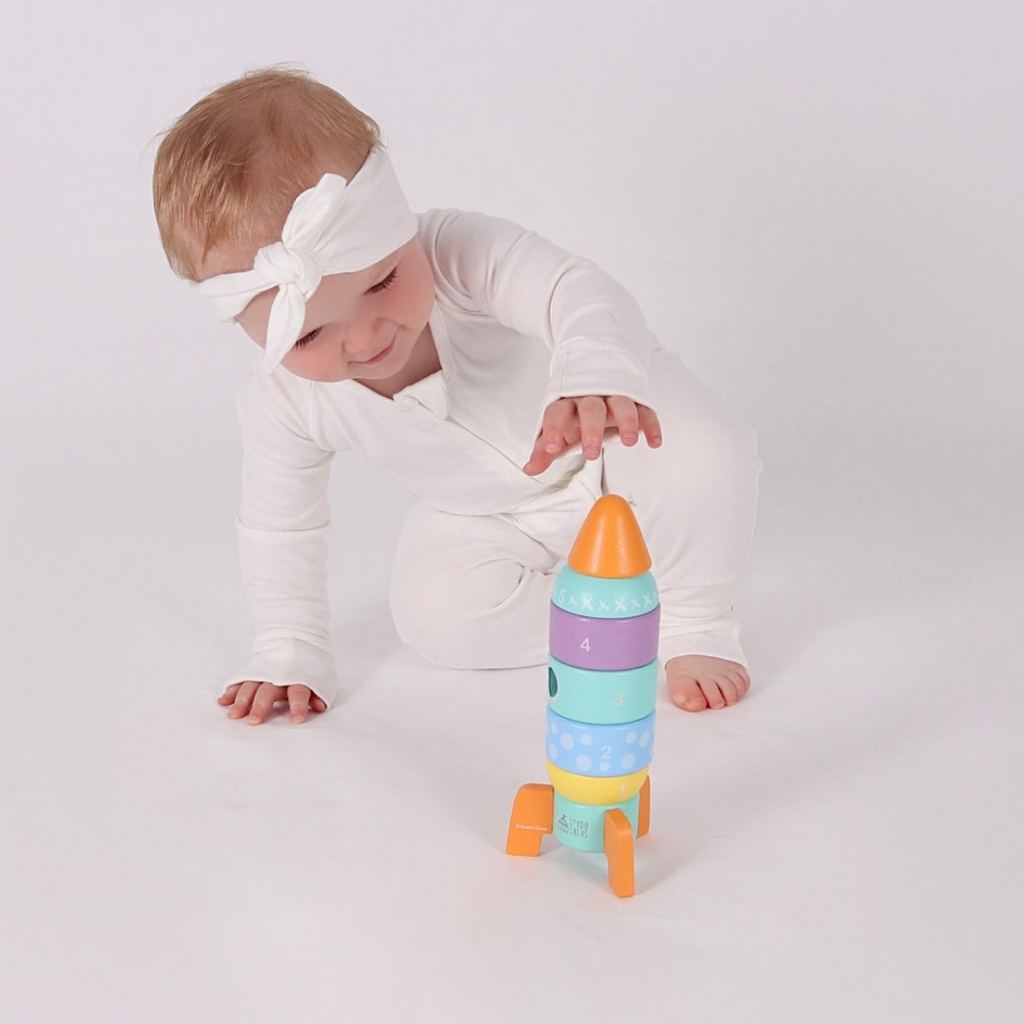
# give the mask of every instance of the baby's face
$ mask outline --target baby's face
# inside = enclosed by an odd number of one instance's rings
[[[306,304],[306,315],[299,341],[284,357],[281,364],[294,375],[313,381],[334,382],[350,379],[374,382],[374,389],[387,393],[390,378],[401,379],[401,374],[426,326],[433,304],[435,287],[432,269],[418,237],[366,270],[325,276]],[[269,316],[276,289],[272,289],[255,297],[236,319],[249,337],[261,347],[265,345]]]

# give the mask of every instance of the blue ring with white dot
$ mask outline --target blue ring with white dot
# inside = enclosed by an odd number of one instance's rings
[[[615,777],[636,772],[650,765],[653,753],[655,718],[654,712],[637,721],[607,725],[580,722],[565,718],[547,707],[547,759],[557,767],[569,772],[590,777]]]

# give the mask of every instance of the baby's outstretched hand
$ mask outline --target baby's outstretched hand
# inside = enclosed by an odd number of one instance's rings
[[[659,447],[662,439],[659,419],[653,409],[620,395],[565,398],[554,401],[545,410],[540,430],[531,457],[523,468],[526,475],[537,475],[546,470],[557,457],[577,444],[581,444],[585,459],[593,460],[599,457],[605,435],[617,432],[625,446],[635,446],[642,432],[650,448]]]
[[[310,711],[317,713],[326,711],[328,705],[306,685],[279,686],[268,682],[247,681],[230,685],[216,701],[222,706],[228,706],[228,718],[240,719],[247,716],[247,724],[258,725],[264,722],[277,702],[287,700],[292,722],[301,723],[306,721]]]

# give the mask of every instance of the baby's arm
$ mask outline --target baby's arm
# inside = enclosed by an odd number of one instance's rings
[[[332,453],[321,449],[309,434],[309,383],[279,372],[270,376],[257,372],[244,388],[238,403],[244,450],[242,501],[238,524],[243,581],[256,622],[256,635],[250,662],[230,679],[218,703],[227,708],[229,717],[260,725],[278,701],[287,700],[293,721],[305,721],[310,711],[325,711],[337,690],[336,669],[329,636],[329,609],[327,595],[327,535],[329,527],[327,489]]]
[[[650,359],[657,344],[635,300],[620,284],[595,265],[510,222],[476,213],[437,210],[432,253],[437,270],[439,299],[467,309],[485,311],[522,334],[542,339],[551,351],[550,378],[538,414],[540,421],[532,453],[523,470],[532,476],[541,473],[566,449],[582,444],[586,459],[598,458],[605,435],[618,432],[627,446],[635,444],[642,433],[651,447],[660,445],[660,424],[648,400]]]

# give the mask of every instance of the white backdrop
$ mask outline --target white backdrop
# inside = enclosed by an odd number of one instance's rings
[[[0,723],[0,1018],[19,1022],[505,1021],[551,1012],[568,1021],[1018,1021],[1024,1012],[1019,963],[1024,941],[1020,634],[1024,231],[1024,9],[1012,0],[585,2],[208,3],[62,2],[9,12],[0,42],[4,335],[0,398],[0,663],[8,696]],[[598,261],[637,294],[658,334],[759,429],[765,466],[758,543],[743,606],[755,690],[727,713],[686,716],[661,699],[653,833],[638,846],[638,897],[620,903],[604,887],[600,860],[550,845],[536,862],[501,853],[514,788],[542,776],[543,681],[533,673],[439,673],[398,646],[385,607],[390,552],[407,499],[387,478],[342,459],[334,483],[334,592],[347,698],[327,716],[298,729],[280,717],[258,730],[225,720],[212,699],[249,640],[233,551],[238,462],[232,395],[253,354],[165,269],[148,201],[153,137],[205,91],[255,65],[300,61],[378,119],[413,207],[456,206],[509,216]]]

